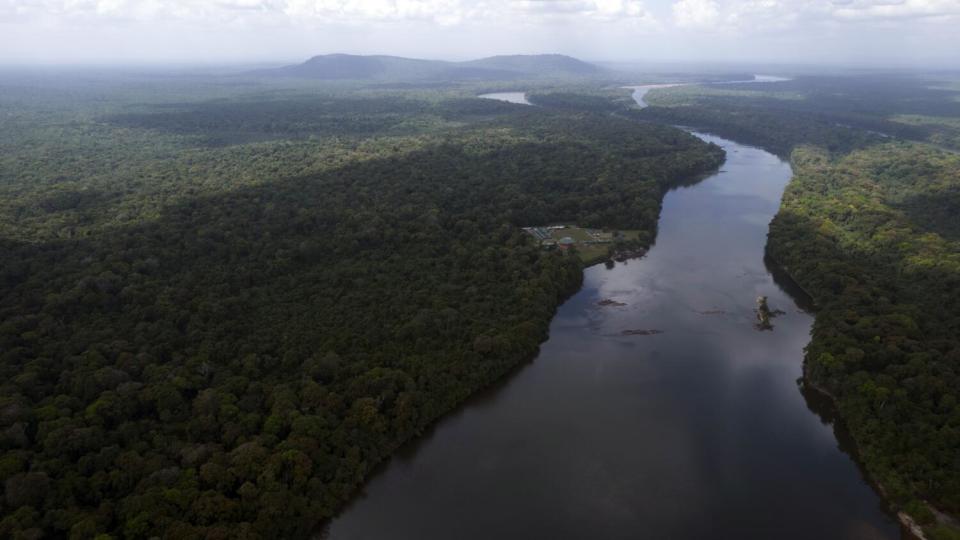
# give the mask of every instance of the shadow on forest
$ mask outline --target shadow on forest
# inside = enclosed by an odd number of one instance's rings
[[[430,115],[448,121],[475,121],[516,112],[515,106],[493,100],[471,99],[450,99],[435,103],[403,97],[351,98],[336,96],[306,96],[271,100],[233,101],[214,100],[198,103],[168,104],[150,107],[151,112],[122,113],[105,116],[100,120],[116,126],[154,130],[182,135],[198,136],[207,146],[224,146],[262,141],[332,136],[360,137],[386,133],[417,133],[424,130],[417,122]]]
[[[227,523],[242,503],[249,515],[263,517],[256,527],[289,537],[327,517],[351,495],[370,468],[412,435],[537,351],[558,303],[578,287],[583,276],[578,258],[545,252],[514,225],[563,221],[653,230],[662,196],[671,181],[717,167],[718,150],[677,129],[642,125],[598,115],[567,116],[539,113],[518,115],[511,125],[532,136],[485,147],[482,132],[463,134],[465,140],[354,163],[321,174],[283,179],[194,198],[163,208],[158,218],[80,238],[29,244],[6,241],[0,289],[0,371],[5,403],[14,402],[15,443],[22,450],[24,467],[43,471],[42,486],[52,486],[44,507],[83,512],[105,501],[144,501],[150,523]],[[198,464],[190,457],[201,450],[226,474],[184,487],[185,507],[166,506],[157,499]],[[88,477],[109,467],[104,447],[137,456],[118,472],[125,480],[93,491],[64,478]],[[264,482],[278,498],[240,498],[236,492],[246,482]],[[33,415],[33,407],[54,402],[55,428]],[[250,450],[258,467],[241,469],[235,459]],[[104,518],[122,525],[133,518],[119,509]],[[218,504],[193,503],[215,490]],[[68,465],[56,470],[36,469],[51,460]]]
[[[960,189],[955,188],[951,190],[942,190],[935,193],[918,193],[903,201],[898,204],[891,204],[891,206],[900,210],[907,216],[914,225],[924,231],[934,233],[950,241],[960,241]]]

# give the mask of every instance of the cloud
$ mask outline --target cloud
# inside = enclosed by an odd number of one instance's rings
[[[325,22],[350,21],[394,21],[407,20],[430,21],[442,24],[450,24],[461,21],[468,11],[463,2],[456,0],[288,0],[273,3],[271,10],[293,20],[313,20]]]
[[[641,0],[342,0],[0,0],[0,17],[41,17],[91,21],[169,19],[217,22],[223,20],[258,18],[284,19],[290,22],[327,22],[426,21],[447,25],[468,21],[480,21],[524,17],[568,17],[589,20],[609,21],[648,17]]]
[[[673,19],[676,25],[682,28],[711,28],[716,26],[720,19],[720,11],[716,0],[680,0],[672,5]]]
[[[552,15],[572,16],[603,20],[621,20],[626,18],[643,17],[649,16],[640,0],[520,0],[507,3],[509,8],[518,9],[530,13]]]
[[[890,24],[901,21],[906,25],[917,19],[952,19],[960,16],[960,0],[676,0],[672,6],[674,24],[680,28],[725,32],[736,31],[753,33],[776,32],[792,27],[811,29],[819,25],[830,24],[849,24],[879,22]]]
[[[386,23],[410,21],[449,26],[471,23],[530,24],[554,21],[612,23],[638,21],[657,24],[656,19],[642,0],[0,0],[0,23],[34,19],[82,24],[109,23],[119,21],[187,21],[212,25],[234,22],[273,25],[294,25]],[[668,1],[674,25],[679,28],[729,30],[781,29],[795,23],[826,21],[846,23],[952,17],[960,14],[960,0],[673,0],[646,0],[655,4]]]
[[[620,18],[621,17],[649,17],[649,15],[645,10],[643,5],[640,1],[630,0],[598,0],[595,2],[596,8],[596,14],[602,17]]]
[[[960,0],[0,0],[0,61],[23,63],[31,60],[70,61],[129,59],[267,61],[298,58],[324,51],[398,54],[408,56],[463,58],[515,52],[561,52],[593,59],[608,58],[714,59],[738,61],[760,58],[764,61],[856,62],[864,58],[885,66],[889,59],[929,58],[945,65],[955,66],[960,39],[953,29],[960,21]]]
[[[854,0],[841,2],[833,1],[828,8],[831,15],[839,20],[858,20],[901,19],[951,16],[960,14],[960,1],[956,0]]]

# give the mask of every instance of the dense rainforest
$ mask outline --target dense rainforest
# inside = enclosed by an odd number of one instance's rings
[[[374,91],[302,86],[275,91],[261,84],[122,81],[73,85],[9,84],[0,95],[0,230],[0,486],[0,536],[7,537],[239,538],[306,537],[343,505],[379,461],[470,395],[536,354],[557,304],[580,286],[581,264],[576,257],[539,249],[519,226],[569,220],[585,226],[641,229],[643,242],[652,242],[664,190],[721,164],[724,152],[677,129],[591,112],[517,106],[437,91]]]
[[[833,396],[844,423],[857,443],[860,461],[897,511],[903,511],[923,526],[929,538],[960,539],[960,394],[960,176],[960,157],[955,153],[960,104],[957,83],[909,76],[799,77],[795,80],[754,86],[722,85],[674,88],[650,92],[651,107],[631,114],[638,117],[693,126],[758,145],[791,159],[795,175],[784,195],[781,209],[771,225],[767,252],[816,300],[817,310],[812,340],[806,351],[805,380],[809,385]]]

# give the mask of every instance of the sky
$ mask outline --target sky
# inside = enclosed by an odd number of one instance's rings
[[[960,0],[150,0],[0,0],[0,64],[148,64],[280,63],[300,61],[314,55],[330,53],[381,54],[455,60],[502,54],[562,53],[593,61],[781,63],[883,67],[960,67]]]

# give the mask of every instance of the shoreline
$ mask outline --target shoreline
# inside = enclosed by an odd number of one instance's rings
[[[550,326],[563,304],[582,290],[585,273],[587,269],[612,259],[608,253],[602,256],[580,261],[579,277],[576,286],[564,291],[553,308],[550,319],[545,328],[535,351],[511,364],[459,400],[457,404],[447,410],[437,413],[409,436],[393,445],[371,465],[367,472],[347,497],[345,497],[337,512],[322,519],[316,529],[317,539],[328,539],[328,529],[331,523],[346,512],[352,505],[363,498],[364,489],[371,479],[384,471],[391,461],[396,457],[399,450],[407,446],[414,447],[426,440],[426,436],[436,429],[438,425],[453,414],[468,407],[473,400],[481,399],[489,392],[495,391],[509,380],[519,371],[527,367],[540,356],[542,345],[550,338],[549,331]],[[652,230],[653,238],[649,243],[641,248],[645,255],[656,241],[660,216],[664,199],[672,188],[662,189],[658,203],[660,207],[656,223]],[[717,172],[726,160],[725,153],[723,161],[710,171],[703,171],[691,175],[691,179],[701,180]]]
[[[841,428],[846,432],[854,446],[854,455],[851,455],[865,475],[868,482],[880,495],[888,512],[897,519],[901,526],[902,532],[911,540],[928,540],[921,526],[910,516],[903,511],[895,508],[891,502],[886,489],[869,471],[859,457],[859,443],[853,435],[846,429],[846,425],[840,410],[837,397],[824,387],[812,379],[807,372],[807,364],[805,357],[803,368],[803,376],[800,380],[804,387],[816,393],[827,400],[836,419],[832,424],[836,430],[838,421]]]
[[[408,438],[397,443],[372,466],[362,482],[358,483],[356,490],[345,500],[343,505],[337,513],[323,521],[320,538],[327,538],[326,529],[332,521],[344,513],[358,500],[362,499],[365,486],[372,477],[380,474],[391,460],[396,457],[398,449],[409,445],[413,451],[417,451],[417,446],[428,440],[432,431],[436,429],[443,421],[470,406],[471,402],[490,392],[494,392],[519,371],[527,367],[540,356],[542,344],[549,338],[549,327],[542,337],[535,351],[522,359],[518,359],[515,364],[507,366],[496,375],[465,396],[453,407],[436,415],[427,422],[423,428],[417,430]],[[552,309],[551,321],[553,321],[563,304],[583,288],[585,273],[587,269],[609,260],[612,256],[608,253],[604,255],[581,261],[580,276],[579,282],[563,295]],[[886,494],[880,485],[875,483],[869,475],[864,475],[886,506],[890,508]],[[832,395],[824,393],[834,405],[834,410],[841,421],[835,399]],[[847,452],[848,456],[864,471],[858,457]],[[664,198],[671,189],[665,189],[660,197],[661,213]],[[896,520],[903,527],[909,527],[898,513]],[[645,251],[657,241],[657,234],[645,247]],[[920,535],[914,535],[915,539],[927,540],[920,529]],[[804,358],[803,380],[807,381]],[[821,390],[810,381],[811,389]],[[794,278],[783,268],[785,275]],[[658,212],[657,225],[661,218]],[[793,179],[791,166],[791,175],[789,182]],[[701,176],[709,178],[709,173]],[[920,528],[913,522],[914,527]],[[718,168],[722,167],[722,162]]]
[[[316,533],[319,540],[328,539],[328,526],[362,497],[364,488],[373,477],[383,472],[392,460],[397,457],[398,451],[407,446],[413,447],[425,441],[427,436],[443,421],[453,414],[468,407],[471,401],[483,398],[486,393],[495,391],[515,374],[529,365],[539,356],[541,347],[549,338],[549,323],[536,349],[536,350],[513,363],[508,365],[501,371],[462,398],[458,403],[448,410],[440,412],[428,420],[408,437],[394,445],[373,463],[362,479],[345,499],[337,512],[321,520]],[[576,294],[583,288],[583,279],[585,267],[581,267],[579,283],[571,290],[563,292],[553,310],[550,321],[555,317],[561,306]]]
[[[863,472],[866,480],[878,494],[890,515],[895,518],[901,527],[901,533],[910,540],[929,540],[922,526],[908,514],[894,505],[885,488],[860,458],[860,444],[849,430],[843,427],[848,434],[854,450],[850,457]],[[768,225],[768,240],[765,257],[782,275],[786,276],[798,290],[810,299],[810,313],[816,318],[820,305],[818,301],[791,272],[789,268],[776,259],[769,251],[769,242],[770,230]],[[804,386],[816,392],[827,399],[831,406],[837,420],[844,426],[846,421],[840,411],[838,398],[811,378],[808,373],[806,352],[804,352],[801,381]],[[950,516],[946,516],[923,500],[924,505],[936,518],[934,525],[955,526]],[[792,160],[783,156],[772,150],[766,150],[787,162],[791,169],[791,177],[786,187],[794,180]],[[711,128],[684,128],[689,131],[694,130],[712,134]],[[752,146],[761,146],[756,144],[742,143]],[[715,134],[719,137],[728,138],[721,134]],[[779,215],[779,209],[773,219]]]
[[[901,525],[902,533],[910,540],[929,540],[921,525],[914,520],[909,514],[897,508],[891,500],[886,489],[869,469],[860,457],[861,444],[851,432],[846,427],[846,421],[841,412],[839,405],[839,398],[811,377],[808,371],[808,360],[805,352],[803,361],[801,383],[803,387],[812,391],[825,398],[829,404],[836,419],[831,423],[836,430],[838,421],[840,424],[839,428],[845,431],[853,447],[853,453],[848,453],[864,474],[865,478],[880,496],[886,509]],[[813,302],[812,307],[812,313],[815,318],[819,307],[815,298],[807,292],[796,278],[792,275],[787,267],[783,265],[772,256],[768,254],[769,260],[782,272],[792,280],[799,290],[808,295]],[[925,503],[936,517],[938,524],[943,524],[938,511]]]

